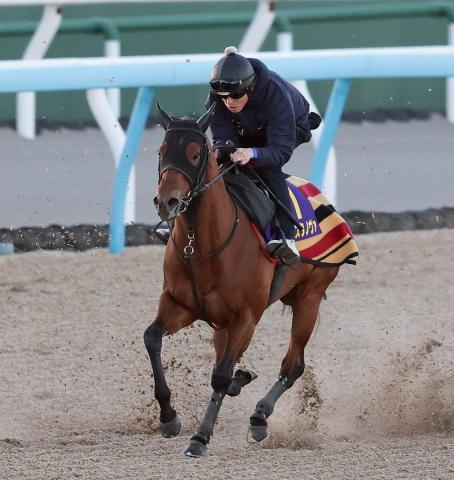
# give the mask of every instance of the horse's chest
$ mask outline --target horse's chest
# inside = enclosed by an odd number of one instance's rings
[[[178,288],[173,291],[172,294],[177,301],[195,312],[202,313],[208,317],[208,319],[216,323],[224,318],[227,319],[231,316],[232,310],[229,304],[229,296],[225,294],[221,294],[220,290],[216,288],[212,288],[208,291],[200,289],[191,285],[186,284],[186,288]]]

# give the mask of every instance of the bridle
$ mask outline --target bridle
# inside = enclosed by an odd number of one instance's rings
[[[179,172],[187,179],[190,186],[190,190],[187,195],[181,198],[174,214],[170,221],[174,220],[181,214],[185,213],[185,219],[188,226],[188,239],[190,243],[184,248],[182,252],[178,249],[171,230],[171,238],[182,261],[188,266],[195,266],[205,262],[219,253],[226,248],[233,238],[239,219],[236,204],[233,202],[235,210],[235,219],[232,230],[227,239],[222,245],[195,262],[191,262],[194,249],[191,244],[195,242],[194,226],[196,213],[197,213],[198,202],[195,202],[194,208],[188,211],[191,204],[194,200],[198,198],[215,183],[236,166],[233,164],[223,168],[221,172],[208,182],[205,182],[205,178],[210,156],[214,150],[209,145],[209,141],[205,133],[200,130],[193,127],[177,126],[171,126],[166,131],[166,137],[169,132],[192,132],[202,137],[203,141],[203,147],[200,161],[197,170],[194,170],[188,166],[189,162],[182,163],[172,159],[167,159],[164,168],[162,168],[163,157],[160,157],[158,169],[160,183],[164,172],[168,170],[174,170]]]

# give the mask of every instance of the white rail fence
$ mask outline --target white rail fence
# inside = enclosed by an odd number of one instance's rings
[[[124,251],[124,233],[127,192],[136,153],[153,97],[155,87],[205,84],[213,65],[222,53],[212,54],[129,57],[114,59],[99,58],[11,61],[0,62],[0,93],[39,91],[85,90],[136,87],[139,91],[124,142],[110,146],[121,153],[117,166],[110,223],[110,248],[112,252]],[[352,79],[367,78],[416,77],[454,77],[454,47],[439,46],[434,47],[381,48],[377,49],[351,49],[298,51],[285,53],[267,52],[254,54],[274,70],[279,72],[289,80],[335,80],[334,86],[325,115],[325,122],[319,143],[315,151],[312,167],[311,180],[321,188],[328,182],[326,178],[328,155],[333,143]],[[109,129],[116,120],[106,114],[104,120],[102,114],[100,122],[105,120]],[[97,95],[95,91],[92,95],[96,101]]]

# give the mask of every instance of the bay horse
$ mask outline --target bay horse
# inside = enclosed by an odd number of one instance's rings
[[[161,359],[162,338],[188,326],[198,319],[204,319],[213,329],[213,341],[215,352],[215,363],[211,378],[212,394],[203,419],[184,452],[186,456],[199,457],[205,454],[224,397],[238,395],[241,389],[256,377],[254,373],[243,369],[233,370],[236,364],[249,345],[256,326],[267,306],[271,284],[276,266],[265,257],[249,220],[227,192],[218,163],[206,134],[214,109],[214,105],[198,119],[172,117],[158,105],[160,120],[166,134],[159,150],[159,181],[154,201],[160,218],[174,223],[164,256],[164,280],[156,320],[144,331],[144,342],[150,358],[154,376],[154,393],[160,407],[160,432],[165,437],[178,436],[182,427],[180,419],[171,403],[171,393],[165,377]],[[282,362],[277,381],[258,403],[250,418],[247,437],[250,442],[260,442],[268,436],[267,419],[271,414],[278,399],[304,372],[304,349],[312,333],[324,294],[337,275],[339,267],[321,267],[301,262],[297,267],[289,269],[277,296],[284,304],[291,306],[293,314],[290,343]]]

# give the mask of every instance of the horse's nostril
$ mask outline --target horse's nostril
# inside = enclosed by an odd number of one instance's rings
[[[161,219],[166,220],[173,218],[177,216],[179,212],[178,213],[180,201],[177,197],[163,198],[158,195],[153,199],[157,212]]]
[[[167,202],[167,206],[169,211],[171,211],[177,207],[179,203],[179,200],[176,198],[170,198]]]

